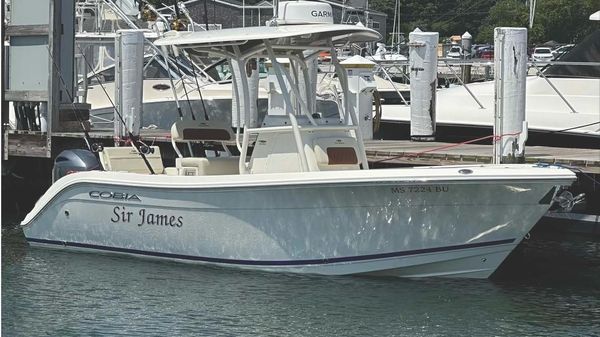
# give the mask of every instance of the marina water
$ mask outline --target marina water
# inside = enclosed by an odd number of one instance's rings
[[[32,247],[27,245],[21,231],[2,225],[2,336],[350,336],[600,336],[600,239],[536,231],[511,256],[489,280],[376,278],[372,277],[333,277],[264,273],[167,262],[115,255],[94,254]]]

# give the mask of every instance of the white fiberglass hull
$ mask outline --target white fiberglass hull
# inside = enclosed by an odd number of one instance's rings
[[[597,140],[600,136],[599,114],[600,108],[600,81],[596,79],[566,78],[551,78],[550,80],[576,112],[572,112],[570,108],[543,78],[530,75],[527,79],[526,118],[530,132],[543,132],[549,137],[555,136],[547,132],[557,132]],[[492,129],[494,118],[494,82],[473,83],[469,84],[469,88],[485,108],[481,108],[477,103],[461,85],[447,89],[441,89],[437,91],[436,106],[436,121],[438,125],[455,126]],[[410,106],[402,105],[382,105],[382,123],[410,123]]]
[[[227,176],[192,177],[155,176],[112,172],[86,172],[66,176],[50,188],[23,222],[25,236],[30,243],[62,246],[263,270],[337,275],[367,273],[414,277],[429,276],[488,277],[548,209],[554,186],[572,183],[575,177],[569,170],[516,165],[505,167],[457,167]],[[460,174],[461,169],[472,170],[472,174]]]

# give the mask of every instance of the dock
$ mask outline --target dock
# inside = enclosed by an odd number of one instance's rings
[[[418,142],[407,140],[369,140],[364,142],[368,160],[374,167],[391,166],[424,166],[478,164],[488,164],[493,162],[492,145],[478,144],[461,144],[437,142]],[[72,148],[75,143],[82,143],[83,134],[79,132],[57,132],[53,134],[54,142],[52,143],[53,151],[49,151],[44,133],[32,131],[10,131],[5,133],[4,146],[5,160],[9,156],[36,157],[48,157],[49,152],[58,153],[63,148]],[[594,174],[600,174],[600,148],[596,149],[552,147],[544,146],[525,146],[525,163],[541,163],[563,165],[575,168],[585,173]],[[142,130],[140,136],[143,140],[153,143],[170,143],[170,131],[157,129],[159,130]],[[101,131],[90,131],[90,138],[106,145],[110,144],[113,140],[112,132],[108,130]]]
[[[47,133],[39,131],[13,130],[5,130],[3,142],[3,159],[6,160],[10,157],[52,158],[59,154],[63,149],[81,148],[85,147],[83,131],[54,131],[51,138],[47,137]],[[170,133],[168,130],[153,129],[149,130],[143,130],[140,134],[140,139],[152,143],[156,142],[161,143],[170,143]],[[107,146],[112,146],[114,142],[113,130],[90,130],[88,134],[93,142]]]
[[[417,142],[406,140],[372,140],[364,142],[369,162],[376,167],[401,165],[405,166],[479,164],[491,164],[493,159],[492,145],[472,144],[459,144],[435,142]],[[566,148],[539,146],[525,146],[525,163],[543,163],[570,166],[589,174],[600,174],[600,148],[596,149]]]

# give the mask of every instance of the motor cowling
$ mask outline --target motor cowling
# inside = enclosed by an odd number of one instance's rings
[[[56,158],[54,162],[53,172],[52,176],[53,182],[69,174],[82,171],[101,170],[101,165],[95,154],[88,150],[82,149],[63,150]]]

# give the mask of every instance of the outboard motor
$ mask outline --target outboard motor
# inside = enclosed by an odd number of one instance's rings
[[[75,172],[97,170],[101,170],[101,165],[95,154],[88,150],[82,149],[63,150],[56,158],[54,162],[53,174],[52,175],[53,183],[64,176]]]

